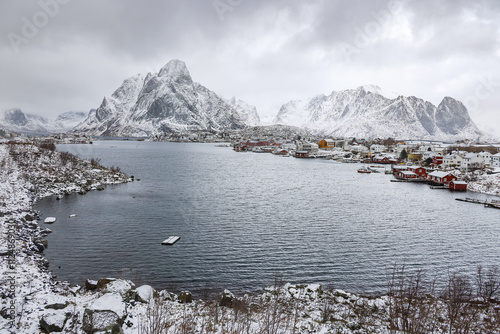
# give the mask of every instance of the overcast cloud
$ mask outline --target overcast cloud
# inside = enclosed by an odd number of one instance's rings
[[[393,1],[379,0],[336,1],[332,0],[303,1],[295,0],[184,0],[175,1],[85,0],[45,0],[29,1],[5,0],[0,2],[0,110],[18,107],[28,113],[52,117],[66,111],[86,111],[99,106],[104,96],[108,96],[128,77],[137,73],[156,72],[172,58],[184,60],[194,80],[226,98],[238,97],[256,106],[261,116],[270,118],[276,114],[282,104],[288,101],[371,84],[405,95],[414,95],[438,104],[445,95],[461,100],[468,106],[472,119],[482,128],[500,138],[500,3],[496,0],[463,1],[451,0],[432,1],[410,0]]]

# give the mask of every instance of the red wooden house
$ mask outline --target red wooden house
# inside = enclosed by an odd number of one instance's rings
[[[434,165],[438,165],[443,163],[443,156],[438,156],[440,155],[432,157],[432,162]]]
[[[449,189],[455,190],[466,191],[467,189],[467,183],[464,181],[460,181],[452,180],[454,181],[450,181],[449,185]]]
[[[427,180],[432,183],[434,184],[438,184],[442,185],[444,184],[448,184],[452,181],[456,181],[457,177],[449,173],[440,171],[436,171],[429,174],[428,175]]]

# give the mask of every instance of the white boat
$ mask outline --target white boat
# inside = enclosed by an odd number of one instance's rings
[[[56,218],[54,217],[47,217],[44,221],[44,223],[51,224],[55,222],[56,220]]]

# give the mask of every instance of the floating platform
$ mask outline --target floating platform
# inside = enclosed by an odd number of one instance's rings
[[[171,236],[169,237],[162,242],[163,245],[172,245],[177,242],[180,238],[179,236]]]
[[[51,224],[55,222],[56,220],[56,218],[54,217],[47,217],[44,221],[44,223],[49,224]]]

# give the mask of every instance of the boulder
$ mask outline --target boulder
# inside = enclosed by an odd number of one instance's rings
[[[109,328],[114,329],[115,333],[117,328],[122,325],[126,316],[126,307],[120,294],[114,293],[107,293],[94,301],[94,302],[85,309],[83,320],[83,329],[87,332],[91,332],[106,331],[107,334]]]
[[[220,302],[220,306],[229,307],[227,308],[232,308],[233,306],[234,301],[235,297],[229,290],[224,290],[221,297]]]
[[[115,327],[116,326],[121,327],[119,323],[120,319],[116,313],[112,311],[108,310],[98,311],[100,310],[93,310],[85,309],[83,319],[83,330],[87,333],[93,333],[101,331],[106,331],[106,329]]]
[[[97,289],[100,290],[104,288],[109,283],[116,280],[115,278],[102,278],[104,279],[99,279],[97,283]]]
[[[122,297],[126,296],[129,291],[135,288],[135,286],[133,282],[128,280],[117,279],[106,284],[104,291],[110,293],[117,293],[121,295]]]
[[[87,279],[85,282],[85,289],[89,291],[93,291],[97,289],[97,287],[98,281],[92,280]]]
[[[47,313],[42,316],[39,321],[40,326],[44,331],[48,333],[55,332],[62,332],[64,328],[65,324],[68,319],[70,314],[60,311],[58,312],[53,312]]]
[[[49,309],[60,310],[66,308],[70,303],[68,302],[64,302],[66,303],[58,303],[50,304],[45,306],[45,309]]]
[[[156,292],[150,285],[142,285],[136,289],[137,297],[137,301],[147,303],[155,296]]]
[[[192,294],[188,291],[183,291],[179,294],[178,299],[178,301],[181,303],[191,303],[193,301]]]

